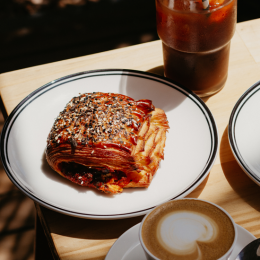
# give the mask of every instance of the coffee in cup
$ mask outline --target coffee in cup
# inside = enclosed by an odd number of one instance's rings
[[[228,259],[233,249],[236,239],[236,227],[234,222],[228,213],[218,206],[212,203],[196,199],[180,199],[178,200],[170,201],[160,205],[146,215],[141,224],[139,235],[141,244],[144,249],[148,259],[154,259],[195,260],[205,260]]]

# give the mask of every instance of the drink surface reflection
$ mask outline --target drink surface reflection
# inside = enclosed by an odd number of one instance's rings
[[[174,0],[156,0],[157,24],[157,28],[158,34],[163,43],[163,49],[165,76],[190,89],[200,96],[207,96],[218,92],[224,85],[227,78],[230,46],[230,41],[235,31],[235,27],[237,14],[237,0],[210,0],[208,10],[203,9],[202,1]]]

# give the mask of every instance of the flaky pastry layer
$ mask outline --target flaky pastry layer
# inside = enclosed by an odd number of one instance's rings
[[[166,133],[169,127],[165,112],[161,109],[154,107],[151,101],[145,99],[136,101],[129,97],[119,94],[95,92],[97,93],[86,93],[72,99],[56,119],[47,139],[46,157],[49,164],[52,168],[62,176],[77,184],[83,186],[92,187],[107,193],[115,193],[122,192],[123,188],[138,187],[148,187],[151,182],[153,177],[159,166],[159,162],[164,156],[164,149],[166,137]]]

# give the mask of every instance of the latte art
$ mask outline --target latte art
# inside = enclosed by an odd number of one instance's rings
[[[230,217],[222,210],[214,205],[201,200],[191,199],[182,199],[165,203],[157,207],[148,214],[144,219],[142,223],[140,232],[142,239],[141,244],[145,245],[145,250],[149,251],[156,259],[167,260],[171,259],[178,260],[214,260],[219,259],[227,253],[234,243],[235,239],[235,227]]]
[[[180,211],[178,212],[170,213],[164,216],[159,222],[157,228],[157,238],[160,244],[168,251],[174,254],[181,255],[189,255],[197,251],[196,255],[200,256],[200,250],[197,242],[213,242],[218,234],[218,227],[215,221],[203,214],[193,212],[185,211]],[[200,257],[197,258],[200,259]]]

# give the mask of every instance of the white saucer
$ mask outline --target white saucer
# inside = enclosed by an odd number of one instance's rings
[[[144,252],[139,242],[138,234],[140,223],[131,228],[121,235],[111,248],[106,257],[105,260],[131,260],[135,259],[142,260],[148,260],[145,256]],[[256,239],[252,234],[237,224],[237,229],[238,233],[237,242],[233,251],[229,259],[230,260],[235,260],[235,258],[238,254],[243,248],[245,246],[252,241]]]

